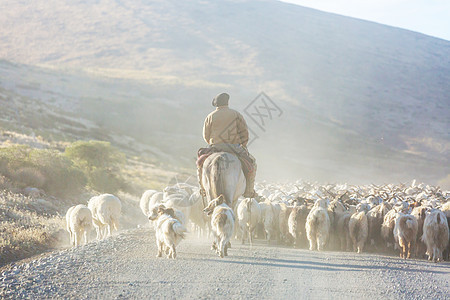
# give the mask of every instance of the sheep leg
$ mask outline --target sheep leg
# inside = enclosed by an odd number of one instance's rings
[[[251,247],[252,245],[252,234],[253,230],[249,227],[248,226],[249,241]]]
[[[72,233],[68,228],[70,241],[71,246],[74,246],[73,235]]]
[[[309,238],[309,240],[310,245],[309,250],[313,251],[314,249],[315,251],[316,246],[316,242],[314,238],[313,240],[312,236],[310,240]]]
[[[111,226],[112,228],[111,224],[108,224],[107,227],[107,237],[111,236],[112,229]]]
[[[351,251],[352,246],[352,242],[350,237],[348,233],[346,233],[346,249],[347,251]]]
[[[406,242],[406,247],[405,258],[410,259],[411,257],[411,250],[412,246],[410,242],[408,242],[407,244]]]
[[[353,251],[356,252],[357,252],[357,243],[355,238],[353,237],[351,237],[353,247]]]
[[[161,257],[162,255],[163,246],[161,242],[158,240],[157,241],[157,245],[158,251],[156,257]]]
[[[341,251],[345,251],[345,237],[343,236],[339,236],[340,246]]]
[[[441,256],[441,252],[439,248],[437,247],[435,248],[436,250],[435,262],[439,262],[442,261]]]
[[[96,231],[97,235],[96,234],[96,239],[99,240],[101,239],[100,232],[100,228],[97,226],[95,226]]]
[[[223,244],[225,244],[223,240],[221,239],[219,243],[219,255],[222,259],[224,256],[224,249],[225,245]]]
[[[228,252],[227,251],[229,247],[229,243],[230,244],[228,241],[225,245],[224,250],[224,256],[228,256]]]
[[[358,254],[359,252],[359,254],[363,252],[364,243],[361,241],[358,243],[357,252]]]
[[[76,248],[79,244],[79,233],[76,231],[75,230],[74,237],[74,244]]]
[[[212,244],[211,249],[211,250],[215,251],[213,250],[217,250],[217,247],[215,239]]]
[[[317,236],[317,250],[319,251],[323,251],[324,249],[324,243],[322,242],[322,238],[321,236]]]
[[[168,253],[167,257],[170,258],[175,259],[176,255],[175,245],[173,244],[169,247],[168,245],[167,249],[169,250]]]

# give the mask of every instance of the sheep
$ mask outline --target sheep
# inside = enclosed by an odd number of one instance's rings
[[[75,207],[76,206],[73,206],[69,208],[66,213],[66,229],[70,236],[70,242],[72,245],[73,236],[72,232],[70,228],[70,225],[71,213]]]
[[[344,251],[350,251],[351,245],[351,239],[349,233],[349,222],[352,214],[348,211],[346,211],[338,216],[337,218],[336,227],[336,234],[339,239],[340,245],[340,249]]]
[[[262,211],[261,222],[263,223],[266,234],[266,238],[269,244],[273,238],[279,240],[280,233],[279,230],[279,217],[281,210],[280,204],[276,203],[272,203],[267,200],[266,201],[259,203]]]
[[[385,216],[390,209],[390,204],[383,202],[374,207],[367,213],[368,225],[368,238],[372,247],[380,244],[382,240],[381,233],[381,229],[383,222]]]
[[[449,201],[442,205],[441,210],[446,216],[447,217],[447,221],[450,228],[450,201]],[[450,243],[449,241],[447,248],[444,252],[444,258],[445,260],[449,260],[450,254]]]
[[[148,207],[152,207],[159,204],[163,202],[164,197],[164,193],[162,192],[155,192],[150,198],[149,202]]]
[[[357,212],[357,206],[355,205],[348,205],[348,211],[351,215]]]
[[[415,256],[419,258],[423,258],[425,254],[426,250],[426,246],[422,240],[419,238],[423,236],[423,227],[424,221],[426,217],[426,207],[422,206],[417,206],[419,207],[416,207],[412,210],[411,215],[415,217],[417,221],[418,225],[417,237],[419,237],[416,243]]]
[[[356,206],[356,210],[359,212],[364,211],[366,214],[371,209],[370,205],[367,203],[360,203]]]
[[[190,197],[193,192],[192,189],[185,186],[184,188],[177,185],[173,185],[175,186],[170,186],[165,188],[163,194],[163,202],[166,207],[177,209],[183,212],[187,219],[189,218],[191,208]]]
[[[88,203],[88,208],[91,210],[94,227],[96,228],[97,234],[97,239],[100,240],[106,237],[111,236],[113,230],[118,230],[119,222],[121,211],[122,205],[120,200],[116,196],[109,194],[104,194],[92,197]]]
[[[279,203],[280,206],[279,219],[280,240],[289,245],[292,241],[290,233],[289,235],[288,219],[293,207],[289,206],[284,203]]]
[[[242,244],[244,244],[245,236],[248,235],[250,245],[252,245],[252,239],[253,232],[260,221],[261,217],[261,210],[260,206],[256,200],[252,198],[247,198],[242,200],[239,204],[237,208],[237,215],[238,223],[242,231]]]
[[[207,221],[209,220],[207,216],[203,213],[204,204],[203,199],[201,195],[199,190],[197,190],[191,195],[189,199],[189,203],[191,203],[191,207],[189,217],[189,219],[193,225],[197,227],[199,229],[198,234],[199,236],[209,228],[210,230],[210,223]]]
[[[146,217],[148,217],[149,209],[149,204],[151,197],[158,191],[154,190],[146,190],[143,194],[140,200],[139,207],[140,205],[141,210]]]
[[[289,232],[294,239],[294,246],[299,247],[306,239],[306,232],[305,227],[306,221],[309,211],[306,205],[299,206],[295,206],[292,210],[289,216],[288,223],[289,228]]]
[[[364,246],[368,236],[368,223],[366,214],[364,208],[360,208],[363,210],[356,213],[351,216],[349,222],[349,234],[352,241],[353,246],[353,250],[358,253],[362,253]]]
[[[67,230],[69,232],[71,245],[75,247],[82,244],[82,239],[84,236],[84,244],[87,244],[88,240],[88,236],[93,227],[92,220],[92,214],[88,207],[84,205],[80,204],[69,208],[66,214]]]
[[[395,224],[395,220],[397,212],[395,209],[391,209],[385,216],[381,227],[381,235],[383,239],[386,243],[387,248],[391,247],[390,246],[390,245],[394,245],[394,250],[396,247],[394,241],[393,231]]]
[[[319,204],[314,206],[307,216],[305,227],[308,240],[310,244],[309,250],[314,250],[317,248],[318,251],[322,251],[327,242],[329,237],[330,225],[330,220],[327,209],[323,207]]]
[[[399,212],[395,220],[395,224],[393,232],[395,241],[397,242],[400,247],[400,257],[405,259],[407,258],[411,258],[411,252],[415,245],[416,239],[417,238],[418,224],[417,219],[413,216],[408,214],[404,214]]]
[[[338,199],[334,200],[328,205],[327,209],[330,219],[330,239],[328,243],[330,247],[334,247],[339,248],[338,244],[340,244],[338,235],[337,234],[337,223],[341,215],[346,212],[346,210],[344,206]]]
[[[427,245],[427,251],[428,259],[435,262],[442,261],[443,257],[443,252],[446,248],[449,242],[449,228],[446,216],[442,211],[436,209],[430,212],[426,217],[424,222],[423,231],[422,241]]]

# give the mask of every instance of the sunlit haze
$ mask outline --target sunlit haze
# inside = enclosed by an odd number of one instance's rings
[[[424,0],[368,0],[364,1],[348,0],[337,1],[329,0],[287,0],[282,2],[287,2],[324,11],[366,20],[372,21],[383,24],[406,29],[418,32],[443,39],[450,40],[450,1],[446,0],[434,0],[430,1]]]

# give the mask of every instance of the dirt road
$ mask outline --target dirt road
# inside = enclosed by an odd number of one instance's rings
[[[102,242],[92,242],[86,246],[54,252],[41,258],[12,266],[2,272],[0,282],[0,296],[7,298],[33,299],[52,298],[100,299],[197,298],[243,298],[314,299],[318,298],[373,299],[450,299],[450,263],[435,264],[422,260],[403,260],[398,258],[378,255],[335,252],[316,252],[268,245],[260,241],[251,247],[234,240],[228,258],[220,259],[210,249],[210,241],[190,237],[178,246],[178,259],[155,258],[156,250],[153,230],[147,228],[125,231]]]

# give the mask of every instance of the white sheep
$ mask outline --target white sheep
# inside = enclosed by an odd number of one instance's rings
[[[199,190],[196,190],[190,197],[189,202],[191,206],[189,217],[189,219],[193,225],[199,229],[198,234],[199,238],[203,234],[205,234],[207,229],[210,229],[210,225],[209,218],[203,213],[203,209],[205,205],[202,197]]]
[[[280,204],[276,203],[271,203],[267,198],[264,202],[260,202],[261,211],[262,213],[261,218],[261,222],[263,223],[266,234],[266,238],[269,244],[274,237],[277,241],[279,238],[280,229],[279,224],[279,217],[281,210]]]
[[[424,222],[423,231],[422,241],[426,244],[427,248],[427,253],[429,260],[438,261],[442,261],[443,257],[443,252],[446,248],[449,242],[449,228],[447,219],[445,215],[442,211],[436,209],[429,213],[426,217]]]
[[[161,203],[163,203],[164,193],[162,192],[155,192],[150,198],[148,208],[153,207]]]
[[[322,207],[319,202],[317,206],[316,204],[309,213],[307,217],[305,226],[307,237],[309,241],[310,245],[310,250],[315,250],[317,247],[317,250],[322,251],[327,242],[329,237],[330,227],[330,220],[327,209]]]
[[[92,218],[92,214],[88,207],[84,205],[80,204],[69,208],[66,214],[67,230],[70,235],[70,241],[72,246],[77,246],[82,244],[82,239],[84,236],[84,244],[87,244],[88,240],[88,236],[92,228],[93,223]]]
[[[88,203],[88,208],[92,211],[93,224],[96,229],[97,233],[97,239],[102,239],[106,237],[111,236],[113,229],[118,230],[119,222],[121,211],[122,205],[120,200],[116,196],[109,194],[104,194],[92,197]]]
[[[253,232],[261,219],[261,210],[260,206],[256,200],[252,198],[246,198],[241,201],[238,206],[237,209],[238,224],[242,231],[242,244],[244,244],[245,238],[247,234],[248,236],[250,245],[252,245],[252,238]]]
[[[141,210],[146,217],[148,217],[149,211],[149,204],[151,197],[158,191],[154,190],[146,190],[143,194],[140,200],[140,203],[139,203]]]
[[[414,251],[414,249],[417,237],[418,227],[418,223],[417,219],[413,216],[408,214],[404,214],[400,212],[397,215],[393,232],[395,241],[400,247],[400,258],[411,258],[411,251]]]
[[[368,236],[368,222],[367,217],[365,212],[365,208],[361,208],[361,211],[354,214],[350,217],[349,224],[349,234],[353,244],[353,249],[358,253],[362,253],[363,248]]]

